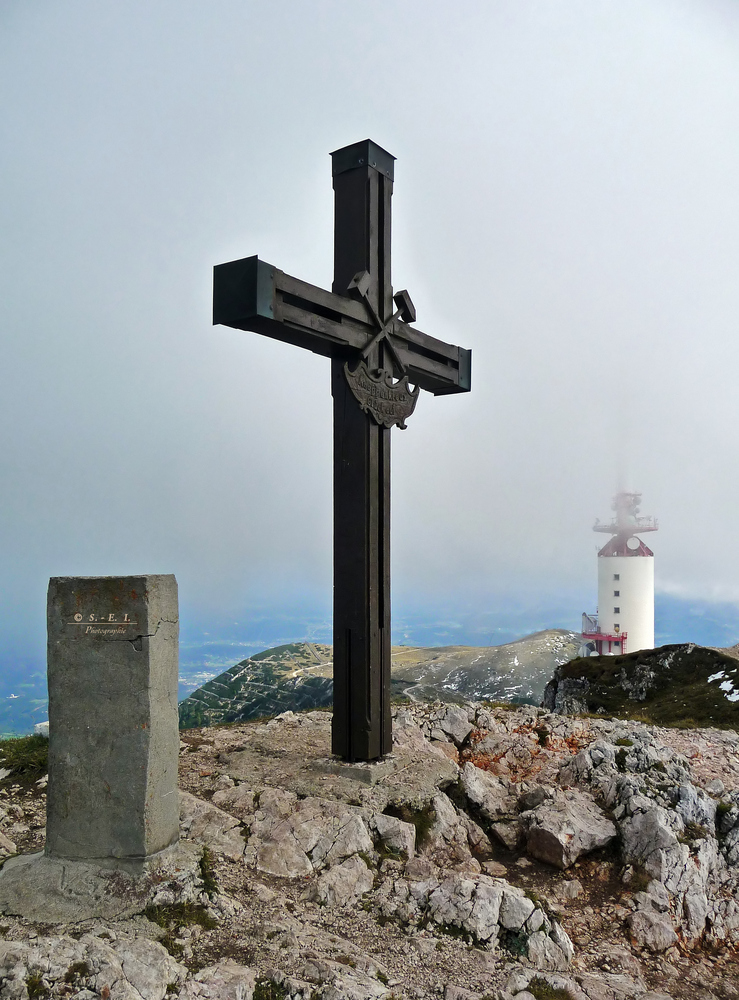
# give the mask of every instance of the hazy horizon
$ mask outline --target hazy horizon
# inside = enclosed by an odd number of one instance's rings
[[[393,215],[393,281],[411,292],[421,330],[473,349],[473,391],[459,397],[421,398],[407,430],[393,434],[393,581],[396,613],[415,607],[555,600],[572,611],[573,628],[596,600],[594,519],[609,516],[611,495],[621,486],[643,491],[643,512],[660,517],[660,532],[652,537],[658,594],[691,604],[739,607],[735,562],[739,543],[736,403],[739,297],[739,7],[727,0],[569,0],[552,6],[524,0],[446,4],[379,0],[370,11],[334,0],[311,4],[156,0],[115,5],[76,0],[35,5],[8,0],[0,8],[0,181],[0,315],[6,376],[2,400],[2,627],[6,650],[43,650],[46,585],[50,576],[175,572],[184,616],[239,618],[240,610],[266,605],[292,614],[301,599],[328,606],[331,592],[331,406],[327,360],[261,337],[210,325],[212,265],[253,253],[291,273],[329,288],[332,271],[331,150],[369,136],[397,157]]]

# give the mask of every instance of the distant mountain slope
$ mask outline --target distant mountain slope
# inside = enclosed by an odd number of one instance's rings
[[[419,648],[402,646],[393,648],[392,679],[393,697],[405,696],[416,701],[439,699],[447,701],[478,699],[539,703],[546,683],[557,666],[566,662],[578,653],[580,642],[579,634],[562,630],[547,630],[495,648],[458,646]],[[272,648],[243,660],[190,694],[179,706],[181,729],[243,721],[286,711],[326,707],[332,704],[332,647],[322,644],[296,643]]]
[[[565,713],[586,712],[636,719],[662,726],[739,728],[739,647],[724,649],[699,646],[691,643],[665,646],[621,655],[577,658],[559,667],[547,687],[544,698],[545,706]]]

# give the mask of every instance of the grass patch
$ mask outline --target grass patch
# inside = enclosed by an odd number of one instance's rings
[[[81,979],[87,978],[92,973],[88,962],[80,961],[71,964],[67,970],[64,977],[64,982],[68,984],[76,984]]]
[[[434,923],[434,930],[447,936],[463,941],[467,944],[475,944],[479,943],[477,937],[457,925],[444,923]]]
[[[416,847],[420,848],[427,844],[430,836],[430,832],[436,819],[435,811],[432,802],[419,810],[411,810],[406,803],[389,805],[384,811],[386,815],[390,815],[403,821],[414,825],[416,832]]]
[[[538,1000],[572,1000],[572,995],[567,989],[554,987],[543,978],[539,976],[535,976],[529,983],[527,990]]]
[[[677,838],[680,843],[692,845],[697,841],[705,839],[710,835],[706,827],[695,822],[691,821],[686,824],[683,831]]]
[[[406,861],[405,853],[394,847],[390,847],[381,839],[378,850],[380,863],[386,860],[400,862]],[[362,857],[369,868],[373,867],[370,858],[369,862],[364,852],[360,852],[358,856]]]
[[[187,903],[179,903],[168,906],[157,906],[150,903],[143,912],[147,918],[165,931],[164,935],[160,938],[160,942],[173,957],[181,960],[183,953],[183,948],[176,940],[180,929],[187,926],[198,925],[205,929],[212,930],[217,926],[217,921],[209,915],[205,907],[199,904]]]
[[[200,877],[203,890],[211,900],[219,893],[219,887],[216,879],[213,855],[208,846],[204,846],[199,863]]]
[[[522,930],[517,931],[500,929],[498,937],[498,942],[502,948],[510,954],[516,957],[526,957],[528,954],[528,935]]]
[[[257,980],[255,986],[253,994],[253,1000],[286,1000],[289,996],[287,989],[283,986],[275,983],[268,978],[262,977]]]
[[[626,738],[621,738],[616,740],[614,745],[621,747],[634,747],[634,741],[630,739]]]
[[[45,776],[48,772],[48,751],[49,741],[47,737],[37,734],[27,736],[7,739],[0,741],[0,767],[10,769],[12,773],[2,783],[14,783],[28,786]]]
[[[634,865],[632,868],[631,876],[627,884],[628,891],[632,892],[646,891],[649,885],[652,880],[652,876],[640,865]]]
[[[51,991],[44,981],[41,971],[37,971],[29,974],[25,981],[28,994],[29,1000],[43,1000],[51,996]]]

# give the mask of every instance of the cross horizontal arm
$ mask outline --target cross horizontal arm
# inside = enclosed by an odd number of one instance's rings
[[[218,265],[214,269],[213,323],[255,332],[330,357],[350,359],[357,356],[378,330],[363,302],[325,290],[290,276],[254,256]],[[469,391],[471,387],[471,351],[440,341],[397,319],[392,324],[392,343],[411,381],[436,395]]]

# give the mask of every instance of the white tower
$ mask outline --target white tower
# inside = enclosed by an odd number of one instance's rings
[[[611,505],[616,515],[610,523],[602,524],[596,520],[593,531],[611,534],[611,538],[598,553],[598,611],[596,616],[583,614],[583,644],[590,652],[600,654],[616,654],[654,648],[654,554],[637,535],[658,530],[658,523],[653,517],[638,517],[641,493],[619,492]]]

